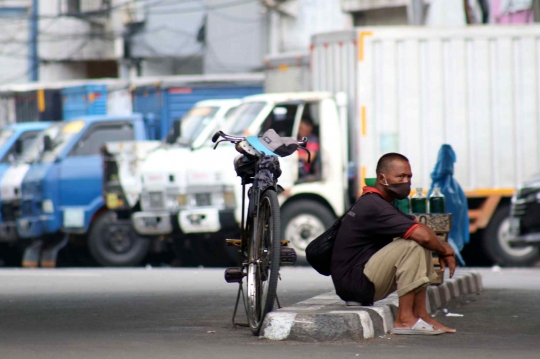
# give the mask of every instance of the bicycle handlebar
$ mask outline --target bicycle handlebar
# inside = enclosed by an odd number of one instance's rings
[[[214,150],[221,142],[228,141],[235,144],[245,140],[246,137],[227,135],[222,131],[216,131],[212,137],[212,142],[215,143]],[[308,163],[311,163],[311,154],[309,150],[307,150],[306,146],[308,141],[308,137],[303,137],[302,140],[297,142],[298,148],[302,149],[308,153]],[[224,140],[218,140],[221,136]]]

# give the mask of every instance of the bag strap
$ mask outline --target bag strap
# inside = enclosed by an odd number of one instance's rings
[[[360,196],[352,206],[340,217],[334,222],[333,226],[340,226],[341,224],[341,222],[345,217],[355,206],[361,198],[363,196]]]

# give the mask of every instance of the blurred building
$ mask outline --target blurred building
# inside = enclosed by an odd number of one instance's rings
[[[25,82],[29,79],[25,75],[28,70],[28,49],[29,31],[28,10],[31,0],[11,1],[0,0],[0,82]]]
[[[257,72],[263,69],[265,56],[278,57],[284,53],[307,53],[309,46],[310,36],[315,33],[346,29],[355,26],[415,25],[446,26],[487,23],[513,24],[535,22],[540,0],[437,0],[0,0],[0,84],[34,81],[58,81],[72,79],[218,73]]]

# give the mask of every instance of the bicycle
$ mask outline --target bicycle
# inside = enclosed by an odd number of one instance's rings
[[[259,335],[266,314],[274,309],[274,301],[281,308],[277,294],[277,287],[280,265],[293,265],[296,261],[296,252],[291,248],[285,248],[289,241],[281,240],[280,211],[277,195],[284,189],[276,183],[281,173],[278,157],[285,157],[300,149],[305,150],[308,154],[308,163],[311,159],[310,153],[306,148],[307,141],[305,137],[300,141],[287,137],[281,137],[272,128],[260,136],[241,137],[228,135],[219,130],[212,138],[214,149],[222,142],[231,142],[240,154],[234,160],[234,165],[237,175],[241,177],[242,193],[240,239],[226,239],[227,244],[239,247],[239,266],[225,269],[225,281],[239,284],[232,320],[233,326],[249,326],[253,335]],[[242,299],[248,320],[247,324],[235,322],[240,298]],[[248,191],[248,204],[246,217],[246,187],[252,184]],[[247,294],[244,294],[244,277],[246,282]]]

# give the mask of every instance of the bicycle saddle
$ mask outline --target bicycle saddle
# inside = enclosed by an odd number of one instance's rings
[[[263,152],[267,155],[276,155],[281,157],[285,157],[290,155],[294,153],[299,147],[297,140],[291,137],[282,137],[277,134],[274,129],[270,129],[259,136],[250,136],[245,139],[256,149],[260,152]]]

